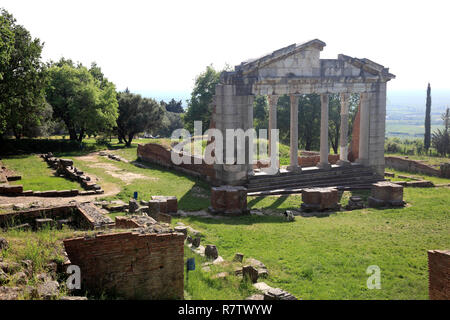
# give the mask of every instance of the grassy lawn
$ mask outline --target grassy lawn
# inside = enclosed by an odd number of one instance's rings
[[[3,157],[2,161],[6,167],[14,171],[18,174],[22,176],[21,180],[10,182],[12,184],[19,184],[23,185],[24,190],[42,191],[49,190],[59,190],[78,189],[82,189],[79,183],[60,177],[54,176],[54,170],[48,167],[45,161],[36,155],[23,155],[19,156]]]
[[[138,199],[149,200],[152,195],[168,195],[177,197],[179,209],[184,210],[198,210],[206,208],[209,206],[210,187],[201,180],[179,173],[168,170],[156,165],[146,164],[151,168],[147,169],[139,168],[130,163],[119,162],[103,157],[97,156],[98,163],[95,168],[88,162],[73,158],[75,166],[88,173],[93,174],[101,179],[100,184],[103,182],[112,183],[120,187],[120,193],[105,199],[119,199],[126,201],[132,198],[135,191],[138,191]],[[128,173],[139,175],[140,177],[128,183],[117,176],[113,176],[102,168],[100,164],[111,165],[119,169],[116,173],[125,175]],[[125,149],[127,154],[134,149],[134,158],[136,158],[136,147]],[[122,152],[123,157],[132,160],[131,156],[127,156]]]
[[[450,249],[450,188],[404,188],[404,198],[408,204],[406,208],[388,209],[367,209],[334,213],[322,218],[297,216],[295,222],[285,222],[281,216],[248,216],[213,219],[194,217],[172,219],[174,224],[180,221],[202,232],[202,244],[216,244],[221,256],[229,262],[237,251],[261,261],[269,268],[269,278],[263,280],[271,286],[281,288],[303,299],[428,299],[427,249]],[[100,185],[115,185],[120,189],[119,194],[105,198],[128,201],[136,190],[140,199],[148,200],[152,195],[173,195],[178,197],[179,209],[189,211],[204,209],[209,206],[210,189],[206,183],[195,178],[150,164],[148,169],[139,168],[130,163],[118,162],[99,156],[88,159],[82,157],[86,152],[56,154],[72,158],[78,168],[100,179]],[[186,247],[185,258],[195,257],[197,269],[189,274],[189,281],[185,281],[186,299],[243,299],[256,292],[250,284],[233,275],[235,265],[230,263],[220,266],[211,266],[211,272],[203,271],[201,264],[207,260],[194,254]],[[60,259],[61,239],[77,233],[72,230],[25,232],[13,231],[0,234],[12,242],[11,249],[3,253],[4,258],[19,261],[26,258],[36,261],[38,268],[45,268],[45,262],[52,259]],[[43,161],[36,156],[16,156],[3,159],[4,164],[23,176],[23,180],[16,182],[24,185],[25,189],[42,190],[79,188],[78,184],[56,177]],[[280,213],[287,209],[299,209],[301,202],[301,195],[286,196],[248,197],[248,206],[252,209],[268,209]],[[137,144],[156,140],[135,140],[130,149],[113,142],[111,151],[130,161],[135,161]],[[366,269],[373,264],[381,268],[381,290],[368,290],[366,284],[367,278]],[[398,171],[387,168],[392,173],[423,177],[436,183],[450,183],[450,179],[445,179]],[[367,198],[369,191],[342,193],[341,205],[345,205],[352,193]],[[231,275],[223,279],[215,279],[213,275],[226,270]],[[136,178],[126,181],[126,176],[132,174]],[[157,143],[166,144],[167,139],[159,139]],[[123,213],[111,213],[112,218]],[[282,153],[289,157],[283,147]]]
[[[323,218],[312,217],[306,218],[298,216],[295,222],[286,222],[280,217],[250,216],[218,220],[214,219],[188,218],[177,219],[203,232],[205,236],[203,243],[213,243],[218,247],[220,255],[229,261],[237,251],[244,253],[246,257],[251,257],[261,260],[269,269],[270,277],[264,281],[274,287],[280,287],[303,299],[428,299],[427,249],[448,249],[450,245],[450,211],[448,207],[450,196],[450,188],[434,189],[421,189],[405,188],[405,199],[410,206],[402,209],[368,209],[337,213]],[[366,270],[369,265],[378,265],[381,269],[381,290],[369,290],[366,286],[367,277]],[[299,208],[300,200],[290,197],[281,203],[279,198],[269,197],[258,203],[281,209],[291,207]],[[200,280],[198,285],[207,297],[213,294],[213,290],[202,285],[209,280]],[[245,293],[241,292],[235,294],[241,296]]]

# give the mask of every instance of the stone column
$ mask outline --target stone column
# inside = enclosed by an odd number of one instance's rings
[[[329,98],[328,94],[321,94],[321,120],[320,143],[320,161],[316,166],[322,169],[327,169],[332,168],[328,161],[329,148],[328,141],[328,115],[329,111],[328,108],[329,102]]]
[[[271,145],[272,141],[271,136],[271,129],[277,129],[277,111],[278,95],[270,95],[268,96],[269,104],[269,128],[268,133],[269,141],[268,145],[269,149],[269,157],[270,155]]]
[[[337,163],[342,166],[347,166],[351,164],[348,160],[348,131],[349,109],[348,110],[349,102],[349,93],[341,93],[340,97],[341,107],[340,118],[341,122],[340,129],[340,159]]]
[[[298,107],[299,97],[295,95],[291,94],[290,97],[290,166],[287,168],[291,171],[301,171],[298,162]]]
[[[368,165],[369,155],[369,146],[370,114],[369,106],[370,102],[371,95],[368,93],[361,93],[360,96],[361,101],[360,118],[360,126],[359,149],[359,153],[358,158],[356,162],[364,165]]]

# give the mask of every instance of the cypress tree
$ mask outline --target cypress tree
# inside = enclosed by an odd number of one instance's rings
[[[431,136],[431,88],[429,83],[428,82],[427,95],[426,105],[425,124],[424,147],[427,152],[430,146]]]

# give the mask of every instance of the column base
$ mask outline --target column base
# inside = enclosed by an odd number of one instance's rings
[[[340,166],[351,166],[351,165],[350,161],[346,160],[338,160],[336,164]]]
[[[355,163],[361,164],[362,165],[366,165],[364,166],[368,165],[368,159],[359,158],[355,160]]]
[[[301,172],[302,170],[300,166],[288,166],[287,169],[288,171],[297,172]]]
[[[329,163],[322,163],[318,162],[316,166],[321,169],[331,169],[331,164]]]

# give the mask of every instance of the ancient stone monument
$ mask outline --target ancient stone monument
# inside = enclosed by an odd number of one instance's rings
[[[300,176],[302,172],[298,159],[298,99],[299,95],[315,93],[321,96],[320,160],[315,167],[316,170],[333,170],[337,167],[349,166],[347,155],[348,138],[347,134],[349,94],[356,93],[360,95],[359,152],[356,162],[361,166],[371,168],[378,177],[382,178],[384,174],[384,147],[386,104],[386,83],[395,77],[388,69],[366,58],[360,59],[341,54],[335,59],[320,59],[320,53],[325,46],[324,42],[316,39],[302,44],[293,44],[256,59],[244,61],[232,71],[222,73],[215,93],[212,109],[211,127],[219,129],[223,132],[227,129],[253,129],[253,101],[256,95],[269,95],[269,129],[276,129],[277,102],[280,95],[289,95],[291,103],[290,164],[287,174],[295,172]],[[340,159],[336,165],[331,166],[329,162],[328,131],[328,112],[329,94],[341,94],[341,118],[342,128],[340,138]],[[246,156],[246,164],[225,164],[214,164],[216,185],[245,185],[253,174],[253,165]],[[245,149],[247,156],[250,149],[248,136],[244,145],[235,146],[235,158],[239,147]],[[226,138],[224,134],[223,146],[225,155]],[[272,139],[269,134],[269,146]]]

